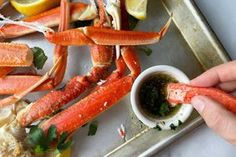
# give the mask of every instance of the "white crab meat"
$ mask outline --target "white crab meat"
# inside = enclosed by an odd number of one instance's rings
[[[22,128],[16,119],[16,116],[19,110],[26,106],[26,102],[21,101],[16,104],[8,106],[4,108],[0,109],[0,156],[7,157],[31,157],[32,155],[29,150],[25,150],[25,146],[23,143],[26,136],[26,133],[24,128]]]

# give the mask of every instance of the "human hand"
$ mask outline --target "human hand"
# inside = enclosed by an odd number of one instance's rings
[[[236,127],[236,115],[227,110],[220,104],[207,97],[203,96],[195,96],[192,100],[191,102],[193,106],[199,113],[203,118],[208,126],[228,141],[233,144],[236,144],[236,133],[235,135]],[[194,79],[191,81],[191,85],[195,86],[204,87],[210,87],[214,86],[219,88],[225,91],[233,94],[236,90],[236,61],[233,61],[213,68],[207,71],[198,77]]]

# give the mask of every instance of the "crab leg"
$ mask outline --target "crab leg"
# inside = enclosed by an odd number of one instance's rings
[[[46,131],[51,125],[56,125],[59,134],[65,131],[69,132],[73,132],[74,130],[87,122],[97,116],[102,112],[110,107],[119,100],[130,91],[133,82],[140,72],[140,66],[138,62],[136,54],[134,52],[133,48],[129,47],[123,47],[122,50],[122,57],[117,62],[117,70],[110,75],[107,79],[106,83],[101,85],[87,97],[83,99],[79,102],[65,110],[43,123],[41,127]],[[131,74],[128,76],[122,77],[125,69],[124,65],[124,61],[128,67],[131,71]],[[26,113],[31,114],[28,112],[39,112],[40,107],[38,110],[33,110],[31,109]],[[118,78],[123,77],[120,79]]]
[[[60,77],[63,77],[65,68],[65,63],[67,60],[67,47],[60,46],[56,46],[55,50],[54,51],[56,57],[55,58],[54,65],[49,72],[42,76],[33,76],[31,79],[29,76],[25,76],[26,80],[25,80],[21,82],[19,80],[20,76],[16,76],[16,80],[12,82],[7,83],[7,79],[12,76],[5,77],[3,80],[4,80],[3,86],[8,87],[12,85],[24,85],[23,89],[11,96],[4,99],[0,100],[0,108],[13,103],[17,102],[30,92],[38,88],[41,88],[48,85],[48,84],[53,85],[49,87],[51,88],[55,87],[54,79],[50,79],[50,77],[54,76],[58,73]],[[70,8],[67,2],[67,0],[61,0],[61,8],[60,6],[61,14],[61,22],[59,27],[59,31],[62,31],[68,29],[69,25],[69,18]],[[30,81],[33,81],[32,85],[30,85]],[[7,90],[9,90],[10,89],[5,89],[5,94]],[[19,87],[15,88],[19,90]],[[57,69],[59,68],[64,68],[62,69]],[[27,85],[25,87],[24,83],[25,84]],[[57,79],[61,79],[63,78],[59,78]],[[66,56],[63,55],[66,54]],[[63,74],[60,73],[62,72]]]
[[[27,89],[35,84],[42,79],[42,76],[26,75],[8,75],[1,79],[0,80],[0,94],[14,94],[19,93]],[[63,79],[66,67],[67,57],[67,47],[58,45],[56,45],[54,51],[54,67],[57,61],[57,65],[54,71],[49,76],[53,78],[51,80],[50,77],[47,81],[43,82],[40,86],[36,87],[33,91],[35,91],[48,90],[53,88],[59,84],[62,80]],[[67,14],[62,14],[62,20],[60,20],[60,21],[64,22],[60,24],[59,31],[63,31],[67,29],[68,29],[68,24],[65,23],[69,23],[68,18],[67,18],[63,16],[67,16]],[[67,8],[66,9],[64,4],[64,8],[62,8],[63,12],[64,10],[69,13],[69,7]],[[1,102],[0,100],[0,104],[1,106]]]
[[[33,54],[31,50],[28,46],[24,44],[6,43],[0,43],[0,50],[1,48],[0,55],[0,78],[5,77],[6,75],[14,70],[14,67],[30,66],[32,64],[33,60]]]
[[[91,70],[90,74],[85,76],[77,76],[73,78],[69,81],[65,87],[65,89],[61,91],[60,90],[51,92],[40,99],[33,103],[28,106],[18,114],[18,119],[20,122],[22,126],[26,126],[30,124],[35,121],[45,117],[60,109],[62,106],[66,104],[70,101],[76,98],[82,93],[90,86],[92,82],[96,82],[100,79],[104,77],[104,73],[109,66],[108,67],[104,66],[100,67],[96,66],[91,69]],[[125,72],[125,64],[122,57],[120,57],[117,61],[116,59],[117,68],[106,80],[104,84],[101,84],[101,86],[97,86],[93,91],[97,91],[100,87],[106,86],[105,85],[118,80],[122,77]]]
[[[46,131],[51,125],[55,125],[57,128],[58,134],[65,132],[71,133],[89,121],[96,117],[103,112],[111,107],[127,94],[130,90],[134,80],[140,72],[140,67],[138,63],[137,58],[132,48],[127,48],[122,51],[122,56],[129,69],[131,70],[131,74],[127,76],[122,77],[122,78],[109,83],[105,85],[101,85],[104,86],[93,92],[88,96],[83,99],[65,110],[57,114],[48,120],[41,124],[41,128]]]
[[[188,85],[184,84],[172,83],[167,86],[168,100],[169,102],[177,104],[180,103],[191,103],[191,99],[195,96],[200,95],[208,96],[223,105],[229,110],[235,113],[236,113],[236,98],[226,93],[221,90],[214,88],[195,87]]]
[[[105,70],[106,72],[107,67],[106,67],[99,69],[99,67],[96,67],[91,69],[91,73],[94,73],[89,76],[88,75],[84,76],[77,76],[71,79],[66,85],[64,89],[65,90],[60,90],[52,91],[33,103],[28,106],[19,114],[19,120],[22,126],[26,126],[31,123],[44,117],[50,115],[54,112],[58,110],[64,105],[76,98],[86,90],[90,87],[93,82],[97,82],[99,79],[97,78],[102,78],[104,74],[103,74]]]
[[[54,112],[58,110],[64,105],[76,98],[87,89],[91,86],[92,83],[95,83],[104,78],[108,69],[109,68],[112,61],[112,47],[106,46],[92,46],[91,49],[91,53],[93,64],[93,66],[88,74],[84,76],[76,76],[69,81],[66,85],[63,90],[52,91],[40,99],[35,102],[31,104],[25,109],[21,112],[19,117],[21,125],[25,126],[31,123],[36,120],[38,120],[52,114]],[[101,18],[99,24],[95,27],[101,27],[105,21],[104,22],[105,18],[101,17],[105,15],[103,5],[99,6],[100,10],[100,14]],[[33,112],[36,111],[38,112]]]
[[[96,6],[84,4],[85,3],[76,2],[78,3],[72,3],[70,4],[71,12],[71,21],[84,20],[90,20],[94,19],[97,15],[97,13]],[[34,16],[28,17],[23,19],[23,21],[28,22],[36,22],[41,24],[47,27],[51,27],[59,25],[60,19],[60,9],[58,6],[57,8],[50,10]],[[4,25],[4,26],[0,28],[0,38],[5,39],[9,38],[13,38],[25,35],[31,33],[35,32],[35,30],[22,26],[11,24],[7,24],[9,25]]]
[[[42,77],[43,76],[27,75],[8,75],[0,79],[0,95],[6,95],[18,93],[22,91],[23,91],[29,87],[30,87],[39,81]],[[33,90],[34,91],[41,91],[53,89],[55,87],[52,79],[49,78],[49,79],[42,84],[38,87]]]
[[[130,31],[126,31],[122,30],[120,31],[107,28],[99,28],[91,26],[74,29],[68,30],[63,32],[55,33],[49,33],[45,36],[49,41],[56,44],[65,45],[75,45],[79,46],[84,45],[133,45],[141,45],[152,44],[158,42],[166,33],[169,27],[171,22],[171,17],[166,24],[161,30],[160,32],[146,32]]]
[[[33,60],[33,54],[30,48],[25,44],[7,43],[0,43],[0,67],[16,67],[29,66],[32,64]]]
[[[56,45],[54,49],[54,63],[55,65],[59,58],[61,58],[60,62],[57,67],[53,75],[54,81],[54,87],[61,83],[62,79],[63,80],[66,68],[67,62],[68,51],[67,53],[68,48],[67,46],[57,45]],[[69,29],[70,17],[71,9],[70,4],[66,1],[68,0],[61,0],[60,12],[59,14],[60,14],[60,22],[58,30],[58,32],[64,31],[68,29]],[[60,13],[64,14],[62,15]]]
[[[1,95],[6,94],[18,93],[26,89],[26,87],[29,87],[33,85],[40,80],[42,76],[28,75],[11,75],[9,76],[5,76],[5,77],[0,79],[0,93]],[[36,90],[45,90],[52,89],[53,87],[52,80],[49,80],[42,85],[35,89]]]

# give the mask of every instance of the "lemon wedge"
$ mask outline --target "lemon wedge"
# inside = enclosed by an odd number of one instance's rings
[[[10,0],[11,3],[14,8],[19,12],[26,16],[30,16],[38,14],[54,7],[60,4],[60,0]]]
[[[61,153],[56,156],[57,157],[71,157],[71,147],[68,148]]]
[[[126,0],[126,4],[125,2],[126,6],[127,12],[131,15],[140,20],[144,20],[146,18],[147,10],[147,0]]]
[[[72,148],[70,147],[68,148],[62,152],[61,153],[57,150],[50,151],[43,155],[46,157],[71,157],[72,152],[71,154]]]

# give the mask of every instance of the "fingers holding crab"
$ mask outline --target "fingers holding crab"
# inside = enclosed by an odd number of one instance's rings
[[[167,97],[170,103],[171,102],[176,104],[181,103],[191,103],[191,99],[195,96],[201,95],[206,96],[207,96],[220,103],[226,108],[231,111],[235,113],[236,113],[236,98],[229,94],[221,90],[214,88],[199,87],[195,87],[190,85],[182,84],[169,84],[167,87],[168,93],[168,97]]]

